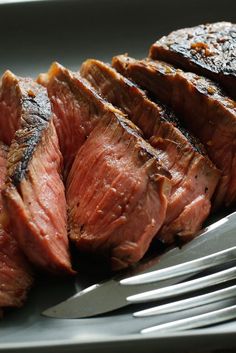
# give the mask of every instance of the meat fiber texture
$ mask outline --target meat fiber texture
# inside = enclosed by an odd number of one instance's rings
[[[217,22],[217,23],[201,25],[194,27],[181,29],[173,32],[168,35],[163,37],[151,46],[150,51],[150,58],[157,59],[163,60],[183,69],[204,75],[220,83],[231,96],[236,100],[236,25],[228,22]]]
[[[51,103],[54,115],[54,122],[59,140],[60,149],[64,159],[64,179],[66,180],[68,174],[74,160],[77,152],[84,142],[92,129],[93,124],[93,120],[96,120],[97,114],[86,95],[80,102],[73,98],[78,89],[73,83],[73,75],[67,70],[59,70],[59,65],[53,64],[48,74],[41,74],[38,78],[38,82],[42,85],[46,86]],[[88,121],[87,116],[93,117]],[[83,95],[83,91],[79,94]]]
[[[199,142],[195,141],[185,130],[185,135],[175,126],[177,122],[177,118],[173,116],[173,113],[160,104],[156,104],[148,99],[145,93],[140,89],[136,85],[109,66],[97,60],[88,60],[81,66],[81,75],[87,79],[109,102],[122,109],[135,124],[143,131],[144,135],[155,148],[162,163],[170,171],[172,178],[172,188],[169,200],[165,222],[161,229],[158,233],[158,237],[165,243],[173,243],[177,236],[185,239],[191,237],[198,231],[209,214],[211,206],[210,200],[217,184],[219,179],[219,172],[203,152]],[[114,58],[113,65],[122,71],[124,71],[119,65],[119,58]],[[194,140],[193,144],[190,142]]]
[[[4,214],[1,193],[0,196],[0,215],[1,219],[0,226],[0,316],[1,314],[1,309],[7,307],[20,307],[25,301],[28,291],[31,286],[33,281],[30,267],[25,258],[22,252],[21,252],[15,239],[3,229],[2,221],[4,220]],[[3,188],[6,174],[7,154],[7,147],[0,143],[0,192]]]
[[[199,138],[204,145],[210,158],[221,171],[222,175],[214,197],[214,207],[227,206],[235,204],[236,198],[236,125],[236,102],[227,97],[217,84],[210,80],[192,73],[186,73],[179,69],[175,69],[172,65],[159,61],[155,61],[148,59],[139,61],[122,55],[123,64],[129,76],[136,82],[150,91],[165,103],[171,106],[179,116],[190,131]]]
[[[109,259],[114,270],[120,269],[128,266],[142,258],[149,246],[151,241],[162,225],[165,218],[167,206],[167,200],[170,190],[169,174],[162,166],[154,149],[142,139],[137,128],[118,110],[101,98],[91,86],[77,74],[71,72],[58,64],[54,64],[46,75],[40,77],[40,82],[47,86],[52,100],[58,133],[61,138],[61,146],[64,153],[65,164],[68,165],[67,158],[69,151],[73,151],[74,161],[67,177],[66,188],[68,207],[70,238],[81,251],[99,254]],[[70,145],[73,141],[70,135],[80,125],[81,137],[76,146]],[[64,139],[62,135],[64,131]]]
[[[7,162],[7,168],[6,185],[3,192],[3,199],[9,221],[9,226],[11,233],[17,241],[20,247],[30,261],[38,267],[53,273],[72,273],[69,251],[67,232],[65,191],[61,176],[62,157],[59,149],[57,136],[53,123],[50,103],[46,89],[30,79],[20,79],[8,71],[2,77],[0,92],[0,140],[10,145]]]

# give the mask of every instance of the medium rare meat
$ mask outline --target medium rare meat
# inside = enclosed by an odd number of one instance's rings
[[[163,37],[151,46],[150,51],[150,58],[163,60],[184,69],[205,75],[214,80],[220,82],[231,96],[236,100],[236,25],[228,22],[220,22],[211,24],[201,25],[194,27],[181,29],[173,32],[168,35]]]
[[[52,109],[54,113],[54,123],[59,140],[60,149],[62,153],[64,161],[64,177],[66,178],[71,167],[76,154],[78,150],[85,141],[91,129],[91,121],[87,120],[87,115],[89,114],[93,115],[93,119],[96,119],[96,111],[90,112],[91,107],[86,97],[84,98],[85,104],[83,101],[79,102],[73,98],[77,88],[71,85],[70,80],[68,80],[63,70],[59,72],[57,69],[57,64],[51,66],[50,73],[39,75],[38,80],[39,83],[47,87],[48,94],[52,105]],[[67,71],[66,72],[69,76],[71,72]]]
[[[21,252],[15,239],[13,238],[6,232],[1,227],[0,230],[0,314],[2,308],[7,307],[20,307],[24,302],[26,298],[28,290],[29,290],[32,284],[32,277],[31,273],[30,268],[22,252]]]
[[[64,129],[65,141],[69,141],[68,133],[80,125],[86,139],[75,154],[75,158],[67,179],[66,196],[67,194],[70,238],[81,251],[99,254],[110,259],[112,268],[116,270],[123,268],[139,260],[147,250],[151,241],[161,226],[165,218],[168,196],[170,188],[169,174],[160,164],[156,151],[147,143],[140,136],[137,128],[118,110],[101,98],[79,74],[72,73],[58,64],[54,64],[46,77],[44,75],[44,83],[51,85],[50,81],[57,82],[54,93],[54,99],[57,103],[57,108],[54,112],[61,111],[58,106],[59,102],[68,100],[68,107],[78,107],[71,123],[77,119],[71,130]],[[61,122],[61,127],[69,123],[71,116],[71,109],[64,111],[63,118],[69,122]],[[64,95],[62,87],[67,87],[68,95]],[[61,119],[62,115],[58,114],[57,119]],[[69,150],[75,146],[67,146]]]
[[[32,277],[30,268],[25,258],[19,248],[15,239],[6,232],[3,228],[2,223],[0,223],[0,315],[1,313],[1,308],[8,307],[17,307],[21,306],[26,298],[27,293],[32,284]],[[0,143],[0,190],[3,189],[6,173],[7,153],[7,147]],[[0,193],[0,216],[3,220],[3,211],[2,198]]]
[[[66,217],[66,203],[63,183],[60,176],[62,159],[59,149],[57,135],[51,118],[52,114],[49,100],[46,89],[30,79],[20,79],[8,71],[2,77],[0,92],[0,138],[6,143],[11,143],[8,155],[6,184],[3,195],[11,232],[30,261],[41,268],[57,273],[72,273],[68,245]]]
[[[165,103],[171,106],[180,116],[186,125],[201,141],[205,146],[209,156],[214,163],[222,172],[222,176],[215,197],[215,208],[223,204],[228,206],[236,201],[236,138],[236,103],[225,95],[218,85],[214,83],[210,80],[192,73],[186,73],[170,65],[159,61],[145,60],[138,61],[125,56],[121,56],[116,59],[123,68],[132,79],[143,87],[149,90]]]
[[[176,117],[161,104],[156,104],[148,99],[144,92],[134,84],[109,66],[97,60],[88,60],[81,66],[81,75],[87,79],[109,102],[122,109],[135,124],[143,131],[144,135],[155,148],[160,159],[172,175],[172,189],[168,205],[166,217],[164,224],[158,235],[164,242],[169,243],[173,242],[176,236],[191,236],[199,230],[203,222],[209,214],[211,205],[210,200],[214,191],[219,178],[219,172],[210,161],[202,152],[202,146],[187,135],[187,133],[183,134],[175,125],[178,122]]]

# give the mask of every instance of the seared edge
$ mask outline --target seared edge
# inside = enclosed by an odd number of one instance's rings
[[[181,29],[173,32],[168,35],[163,37],[151,46],[149,54],[151,58],[163,60],[171,63],[181,68],[201,74],[203,74],[223,84],[226,90],[236,99],[236,25],[229,22],[216,22],[218,23],[200,25],[195,27]]]
[[[18,122],[19,128],[15,134],[11,149],[18,150],[17,159],[11,160],[8,161],[8,177],[16,187],[26,175],[28,166],[36,147],[41,139],[43,131],[47,128],[52,115],[50,103],[46,89],[29,79],[22,78],[18,79],[14,74],[7,70],[2,79],[2,85],[1,89],[4,90],[5,83],[7,80],[7,84],[12,83],[11,90],[14,90],[21,110],[18,117],[20,121]]]

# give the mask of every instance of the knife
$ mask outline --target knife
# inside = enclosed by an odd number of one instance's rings
[[[133,285],[122,285],[121,280],[134,275],[162,269],[178,264],[197,259],[204,256],[210,255],[225,249],[232,247],[236,245],[236,212],[235,212],[221,219],[199,232],[197,236],[190,242],[180,248],[176,247],[166,252],[159,258],[150,259],[142,261],[134,269],[123,272],[106,281],[92,285],[82,290],[66,300],[52,307],[45,310],[41,315],[54,318],[84,318],[106,313],[130,305],[126,299],[129,296],[153,289],[154,283]],[[190,274],[183,277],[173,278],[155,283],[155,288],[161,288],[178,282],[191,276]]]

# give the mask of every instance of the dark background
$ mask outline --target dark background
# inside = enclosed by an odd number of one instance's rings
[[[1,66],[0,73],[9,68],[19,75],[36,74],[47,69],[52,61],[56,60],[75,70],[83,60],[89,57],[94,57],[106,60],[110,60],[113,55],[126,52],[134,56],[140,57],[145,56],[151,43],[159,36],[167,33],[172,30],[186,26],[190,26],[205,22],[210,22],[220,20],[226,20],[236,22],[236,1],[232,0],[215,1],[209,0],[181,0],[177,1],[159,0],[122,0],[118,1],[106,0],[71,0],[61,1],[55,0],[47,1],[43,0],[30,3],[6,4],[0,5],[0,60]]]

